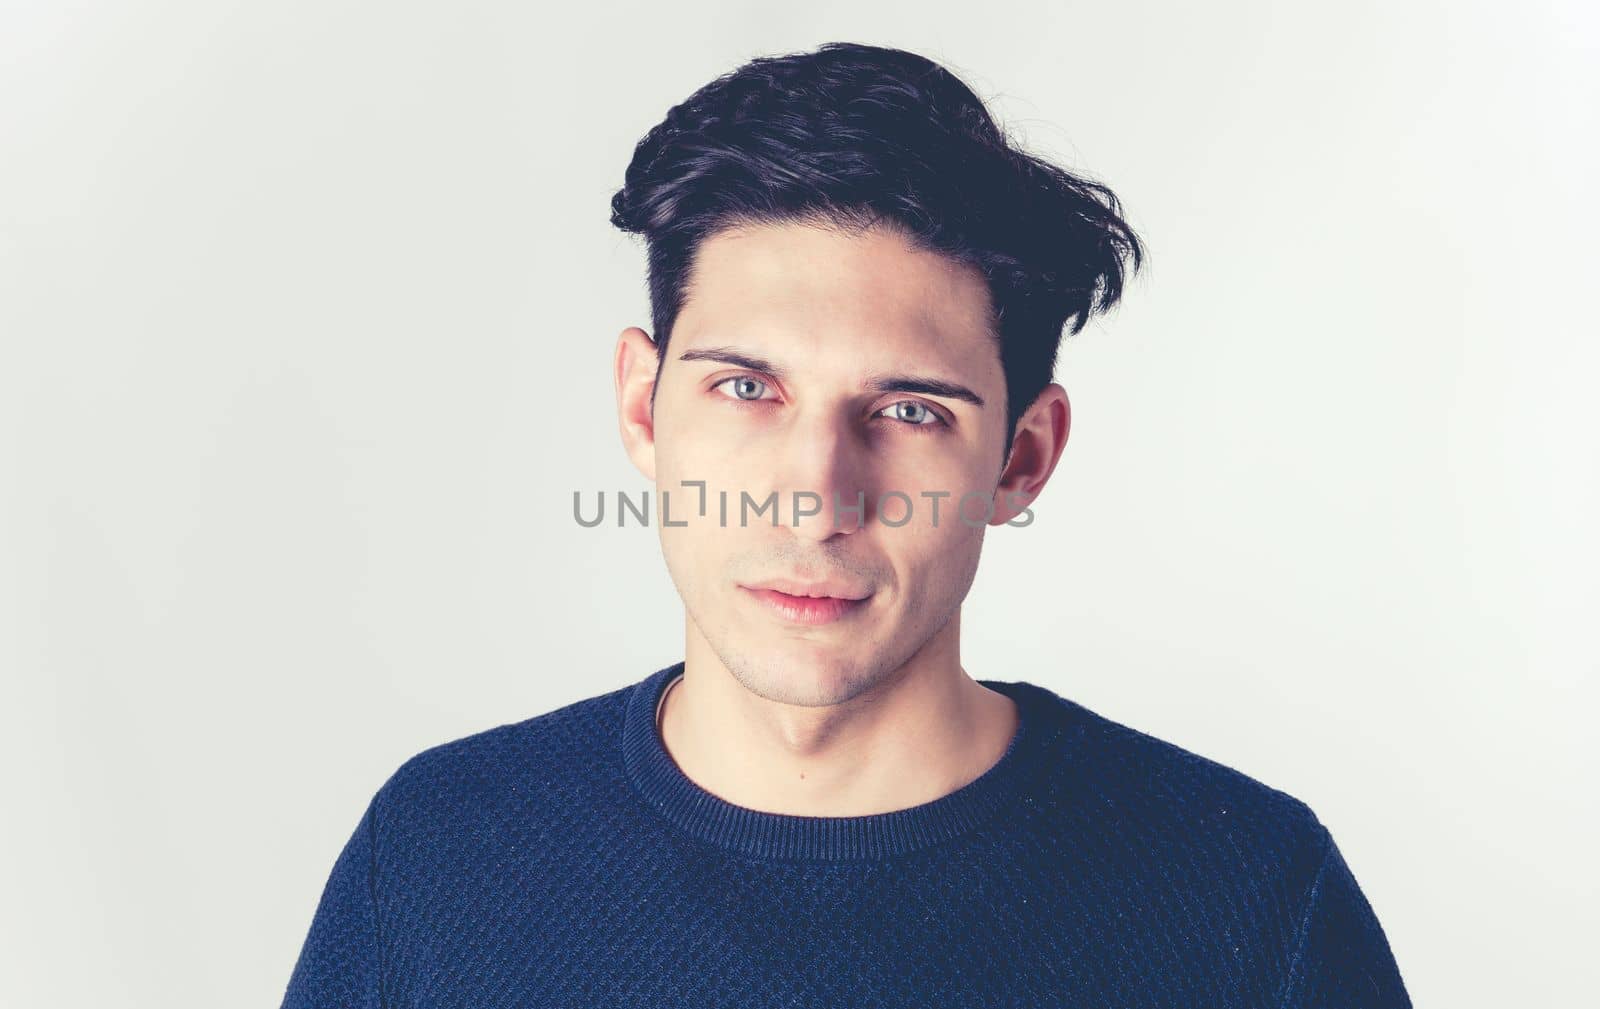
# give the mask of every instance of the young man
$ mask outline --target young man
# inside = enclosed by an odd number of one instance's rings
[[[700,89],[642,139],[612,205],[614,224],[646,236],[654,333],[625,329],[614,354],[620,429],[630,458],[655,485],[660,543],[686,612],[685,658],[625,688],[428,750],[405,763],[379,791],[334,867],[283,1003],[292,1007],[731,1006],[1408,1006],[1382,930],[1327,831],[1304,804],[1236,772],[1107,720],[1023,678],[974,680],[960,663],[960,615],[987,525],[1019,521],[1059,461],[1071,422],[1067,396],[1050,378],[1061,333],[1114,304],[1141,248],[1111,193],[1009,147],[973,92],[936,64],[903,51],[835,43],[808,54],[756,60]]]

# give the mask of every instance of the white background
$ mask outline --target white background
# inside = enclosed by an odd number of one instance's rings
[[[1595,14],[1572,3],[903,3],[581,5],[554,16],[530,3],[92,2],[0,5],[0,785],[0,1002],[8,1006],[276,1006],[334,858],[378,784],[419,749],[625,685],[682,656],[682,613],[650,529],[578,529],[571,492],[645,488],[620,451],[608,365],[617,331],[647,321],[641,246],[608,226],[609,201],[640,135],[694,88],[750,57],[847,39],[916,49],[964,76],[1025,145],[1114,186],[1153,254],[1121,311],[1066,342],[1058,375],[1074,402],[1073,435],[1031,528],[993,530],[964,618],[965,668],[982,679],[1029,679],[1304,798],[1329,825],[1376,909],[1419,1006],[1573,1005],[1593,994],[1596,923],[1597,469]]]

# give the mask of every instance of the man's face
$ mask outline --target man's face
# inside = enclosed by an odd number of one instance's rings
[[[652,457],[639,462],[656,483],[656,523],[669,572],[685,604],[690,626],[737,680],[760,697],[800,705],[839,704],[888,679],[937,639],[954,640],[957,612],[974,578],[982,544],[986,502],[994,498],[1004,449],[1006,396],[998,350],[988,326],[989,296],[980,273],[939,255],[915,249],[891,229],[855,234],[794,222],[717,232],[701,244],[688,293],[656,376]],[[836,597],[803,604],[773,589],[774,583]],[[1014,515],[1001,500],[992,522]],[[962,521],[956,509],[967,492],[973,492]],[[700,490],[684,481],[705,481],[703,516]]]

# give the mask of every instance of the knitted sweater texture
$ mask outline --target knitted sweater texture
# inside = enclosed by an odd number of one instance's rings
[[[332,868],[282,1001],[283,1009],[508,1009],[512,1007],[1187,1007],[1398,1007],[1411,1005],[1383,931],[1329,833],[1305,804],[1232,770],[1107,719],[1028,682],[979,681],[1016,701],[1021,725],[1001,759],[978,779],[939,799],[903,810],[855,817],[811,817],[760,812],[725,802],[684,776],[661,742],[653,716],[662,690],[684,668],[680,661],[623,688],[426,750],[403,763],[377,791]]]

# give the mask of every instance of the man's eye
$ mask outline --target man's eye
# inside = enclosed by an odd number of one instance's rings
[[[879,411],[878,416],[887,416],[908,426],[922,428],[934,427],[946,423],[940,415],[926,405],[915,401],[899,401]],[[768,398],[765,394],[769,391],[768,383],[750,376],[733,376],[717,383],[712,387],[728,398],[749,402],[759,401]]]
[[[924,404],[913,401],[900,401],[880,411],[880,415],[888,415],[911,426],[930,426],[944,423],[943,419],[934,411]]]
[[[736,376],[717,383],[713,388],[721,389],[725,387],[731,387],[734,391],[730,397],[748,401],[760,400],[767,387],[766,383],[749,376]]]

